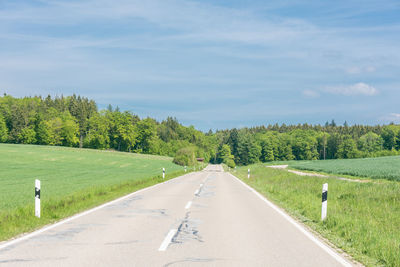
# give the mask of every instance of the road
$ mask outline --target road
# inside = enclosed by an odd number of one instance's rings
[[[268,204],[242,183],[231,175],[222,171],[219,165],[210,165],[203,171],[188,174],[136,193],[72,219],[64,221],[49,229],[42,230],[22,239],[0,245],[0,266],[160,266],[338,266],[342,266],[347,263],[338,255],[308,236],[297,226]]]

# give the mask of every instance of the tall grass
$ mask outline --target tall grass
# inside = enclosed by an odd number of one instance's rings
[[[285,209],[301,221],[327,238],[337,246],[368,266],[400,266],[400,182],[383,181],[377,184],[373,183],[357,183],[331,179],[324,179],[313,177],[306,177],[295,175],[284,170],[270,169],[260,164],[250,166],[252,173],[251,179],[247,179],[247,167],[238,168],[236,175],[258,191]],[[328,216],[326,221],[320,222],[321,210],[321,197],[322,185],[325,181],[329,183],[328,204]]]

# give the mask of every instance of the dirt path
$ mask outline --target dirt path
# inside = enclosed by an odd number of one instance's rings
[[[294,170],[287,169],[288,167],[288,165],[274,165],[270,166],[265,166],[269,168],[280,169],[284,169],[291,173],[293,173],[302,176],[310,176],[324,178],[332,178],[345,181],[362,183],[371,182],[368,180],[352,179],[341,177],[331,176],[315,173],[311,173]]]

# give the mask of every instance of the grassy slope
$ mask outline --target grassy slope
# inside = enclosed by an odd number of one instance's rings
[[[400,266],[400,182],[382,181],[378,183],[355,183],[326,178],[304,177],[289,173],[287,171],[267,168],[262,164],[250,166],[252,173],[252,179],[247,179],[247,167],[238,168],[238,171],[234,174],[264,195],[285,209],[290,213],[334,243],[338,247],[343,249],[368,266]],[[322,185],[325,181],[329,183],[328,206],[328,219],[324,222],[320,222],[321,210],[321,197]]]
[[[6,239],[23,232],[29,231],[38,227],[52,222],[128,193],[162,181],[161,177],[162,167],[166,167],[167,179],[183,173],[183,168],[172,163],[172,158],[147,155],[93,150],[43,146],[23,145],[0,144],[0,187],[3,191],[0,195],[0,240]],[[42,218],[38,219],[33,217],[34,191],[34,179],[41,179]]]
[[[362,177],[369,177],[379,179],[387,179],[400,181],[400,156],[392,156],[388,157],[371,158],[355,159],[346,159],[319,161],[292,161],[288,162],[289,166],[293,168],[306,170],[321,171],[328,173],[332,173],[357,176]]]

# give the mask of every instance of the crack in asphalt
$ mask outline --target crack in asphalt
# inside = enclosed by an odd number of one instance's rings
[[[216,187],[210,186],[206,186],[204,182],[203,184],[204,185],[200,187],[195,195],[197,197],[210,197],[215,195],[216,194],[212,191],[208,189],[214,188]]]
[[[136,195],[124,200],[114,204],[110,205],[104,209],[120,209],[124,208],[129,207],[131,206],[132,202],[134,202],[138,200],[142,200],[143,198],[143,196],[141,195]]]
[[[104,243],[104,245],[128,245],[140,242],[139,240],[131,240],[133,241],[128,241],[112,242]]]
[[[166,209],[134,209],[129,212],[133,213],[144,214],[156,215],[167,216]]]
[[[176,244],[183,243],[188,240],[196,240],[200,242],[204,242],[203,241],[197,229],[198,223],[196,220],[193,220],[189,219],[190,213],[190,211],[186,213],[185,217],[182,221],[178,228],[176,233],[172,239],[170,244]]]
[[[64,230],[60,231],[50,231],[46,234],[39,235],[31,238],[31,240],[36,242],[51,241],[60,241],[71,240],[77,235],[89,229],[93,229],[95,227],[103,226],[103,224],[96,224],[92,223],[90,224],[79,224],[77,225],[71,224],[70,227]]]
[[[200,187],[196,192],[197,192],[195,195],[195,196],[200,197],[202,190],[203,192],[203,187],[205,186]]]
[[[11,259],[9,260],[0,260],[0,264],[5,263],[9,263],[24,262],[31,262],[34,260],[28,259]]]
[[[123,214],[118,214],[113,217],[120,218],[129,218],[137,216],[139,214],[146,214],[150,217],[168,216],[168,215],[165,209],[134,209],[127,211]]]
[[[198,189],[196,194],[194,195],[197,197],[210,197],[215,195],[215,193],[209,189],[215,188],[215,186],[212,186],[206,185],[208,182],[213,180],[217,178],[215,177],[217,176],[209,175],[201,184],[199,189]]]
[[[42,258],[32,259],[34,258],[28,259],[18,259],[0,260],[0,264],[7,263],[20,263],[25,262],[23,263],[32,262],[41,262],[45,261],[60,260],[64,260],[69,258],[67,257],[45,257],[47,258]]]

